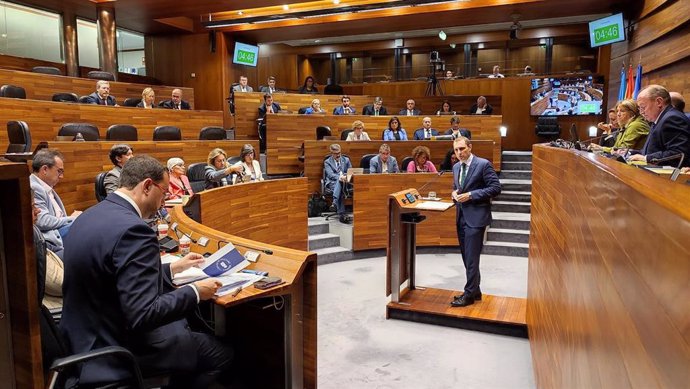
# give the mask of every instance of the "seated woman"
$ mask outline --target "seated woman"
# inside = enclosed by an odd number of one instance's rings
[[[155,93],[151,87],[148,87],[143,90],[142,94],[142,98],[141,102],[136,106],[142,108],[150,109],[155,107],[154,100],[155,102]]]
[[[315,114],[325,113],[325,110],[321,108],[320,101],[319,99],[313,99],[311,103],[311,106],[305,110],[305,114]]]
[[[632,99],[621,100],[616,106],[617,120],[619,125],[623,130],[617,137],[613,147],[605,147],[595,144],[589,144],[592,151],[603,151],[609,153],[619,150],[635,149],[638,150],[643,147],[650,131],[650,127],[647,121],[641,115],[636,101]]]
[[[230,166],[227,162],[227,155],[223,149],[216,148],[209,153],[207,161],[208,164],[205,169],[205,189],[210,189],[231,184],[233,181],[227,178],[234,173],[242,173],[242,166]]]
[[[308,75],[305,79],[303,86],[300,87],[298,91],[299,94],[315,94],[319,93],[317,88],[315,84],[316,84],[313,77]]]
[[[455,115],[456,113],[457,112],[453,111],[450,103],[448,100],[444,100],[440,108],[437,112],[436,115]]]
[[[453,165],[459,161],[452,147],[447,153],[444,159],[441,164],[440,169],[443,171],[452,171]]]
[[[609,124],[602,122],[598,123],[597,127],[603,131],[599,144],[600,146],[609,147],[613,147],[615,143],[616,137],[619,134],[611,134],[619,130],[619,125],[618,125],[616,108],[614,107],[608,111]]]
[[[167,167],[169,171],[169,189],[170,195],[168,199],[178,199],[184,196],[190,196],[194,194],[188,178],[185,174],[186,170],[184,161],[180,158],[170,158],[167,162]]]
[[[397,116],[393,116],[389,121],[388,126],[383,133],[383,140],[388,141],[400,140],[407,141],[408,138],[404,129],[400,127],[400,122]]]
[[[348,134],[346,141],[369,141],[371,140],[366,132],[364,132],[364,124],[361,120],[357,120],[353,122],[352,127],[353,131]]]
[[[233,184],[239,182],[264,181],[259,161],[255,160],[255,150],[251,144],[245,144],[242,148],[239,161],[232,166],[238,166],[242,168],[241,174],[235,175],[233,180]]]
[[[438,172],[435,166],[430,160],[430,151],[428,147],[424,146],[416,146],[412,152],[413,162],[408,164],[407,169],[407,173],[428,172]]]

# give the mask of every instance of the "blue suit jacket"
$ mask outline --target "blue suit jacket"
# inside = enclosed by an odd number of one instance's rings
[[[349,158],[341,154],[340,160],[340,164],[339,169],[336,165],[336,163],[332,156],[327,158],[324,162],[324,186],[332,191],[336,181],[339,179],[340,173],[346,174],[348,169],[352,167]]]
[[[382,165],[379,154],[370,159],[370,164],[369,173],[382,173]],[[398,173],[399,171],[397,161],[394,157],[389,155],[388,159],[386,163],[388,166],[388,173]]]
[[[413,138],[413,140],[426,140],[424,133],[425,132],[424,128],[420,128],[415,131]],[[438,131],[437,130],[432,128],[431,130],[431,134],[432,136],[436,136],[438,135]]]
[[[669,105],[661,114],[656,124],[649,133],[647,140],[641,152],[646,155],[647,161],[669,157],[681,153],[685,154],[684,166],[690,166],[690,120],[681,112]]]
[[[335,108],[334,107],[333,114],[336,115],[345,115],[343,106],[342,105]],[[357,113],[354,107],[350,106],[350,113],[348,113],[352,115]]]
[[[462,188],[460,188],[461,169],[462,163],[456,163],[453,167],[453,173],[454,177],[453,186],[454,191],[459,189],[459,193],[471,192],[471,199],[464,203],[456,202],[456,219],[459,223],[460,216],[464,215],[467,225],[471,227],[484,227],[490,225],[492,219],[491,214],[491,199],[501,193],[501,185],[497,175],[490,162],[486,159],[480,158],[475,155],[466,173],[466,177]]]
[[[73,352],[78,353],[113,345],[123,346],[136,354],[143,370],[192,370],[196,365],[197,347],[184,317],[197,307],[197,297],[192,287],[172,288],[169,265],[161,265],[158,242],[154,231],[141,218],[128,202],[113,192],[103,201],[86,210],[73,224],[66,239],[65,266],[63,287],[64,303],[60,326]],[[108,358],[86,363],[81,370],[81,383],[103,382],[128,376],[117,361]]]

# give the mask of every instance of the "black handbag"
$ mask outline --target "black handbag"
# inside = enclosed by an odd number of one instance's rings
[[[317,217],[327,210],[328,206],[326,199],[318,192],[314,192],[308,199],[308,217]]]

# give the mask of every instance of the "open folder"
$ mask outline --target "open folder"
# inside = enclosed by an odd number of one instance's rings
[[[176,285],[184,285],[204,278],[213,277],[217,278],[223,283],[223,278],[235,273],[247,267],[249,263],[241,253],[230,243],[228,243],[217,251],[206,258],[203,264],[198,267],[192,267],[184,271],[174,275],[173,282]],[[162,262],[173,262],[179,258],[172,256],[166,256],[162,258]]]

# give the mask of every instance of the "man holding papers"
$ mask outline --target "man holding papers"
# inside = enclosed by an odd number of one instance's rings
[[[137,358],[144,376],[161,372],[172,373],[171,387],[188,388],[207,388],[230,364],[233,351],[212,336],[191,331],[185,317],[194,311],[199,301],[210,299],[221,285],[219,281],[210,277],[179,288],[173,288],[172,276],[204,261],[199,254],[190,254],[175,263],[162,265],[156,233],[142,220],[152,217],[163,204],[169,185],[169,177],[165,167],[151,157],[143,155],[131,158],[123,168],[120,180],[120,188],[100,203],[88,209],[73,225],[68,240],[69,249],[65,252],[64,305],[60,326],[74,352],[79,353],[107,346],[118,345],[129,349]],[[80,384],[94,384],[127,378],[127,374],[117,360],[104,358],[83,364],[80,375]]]

